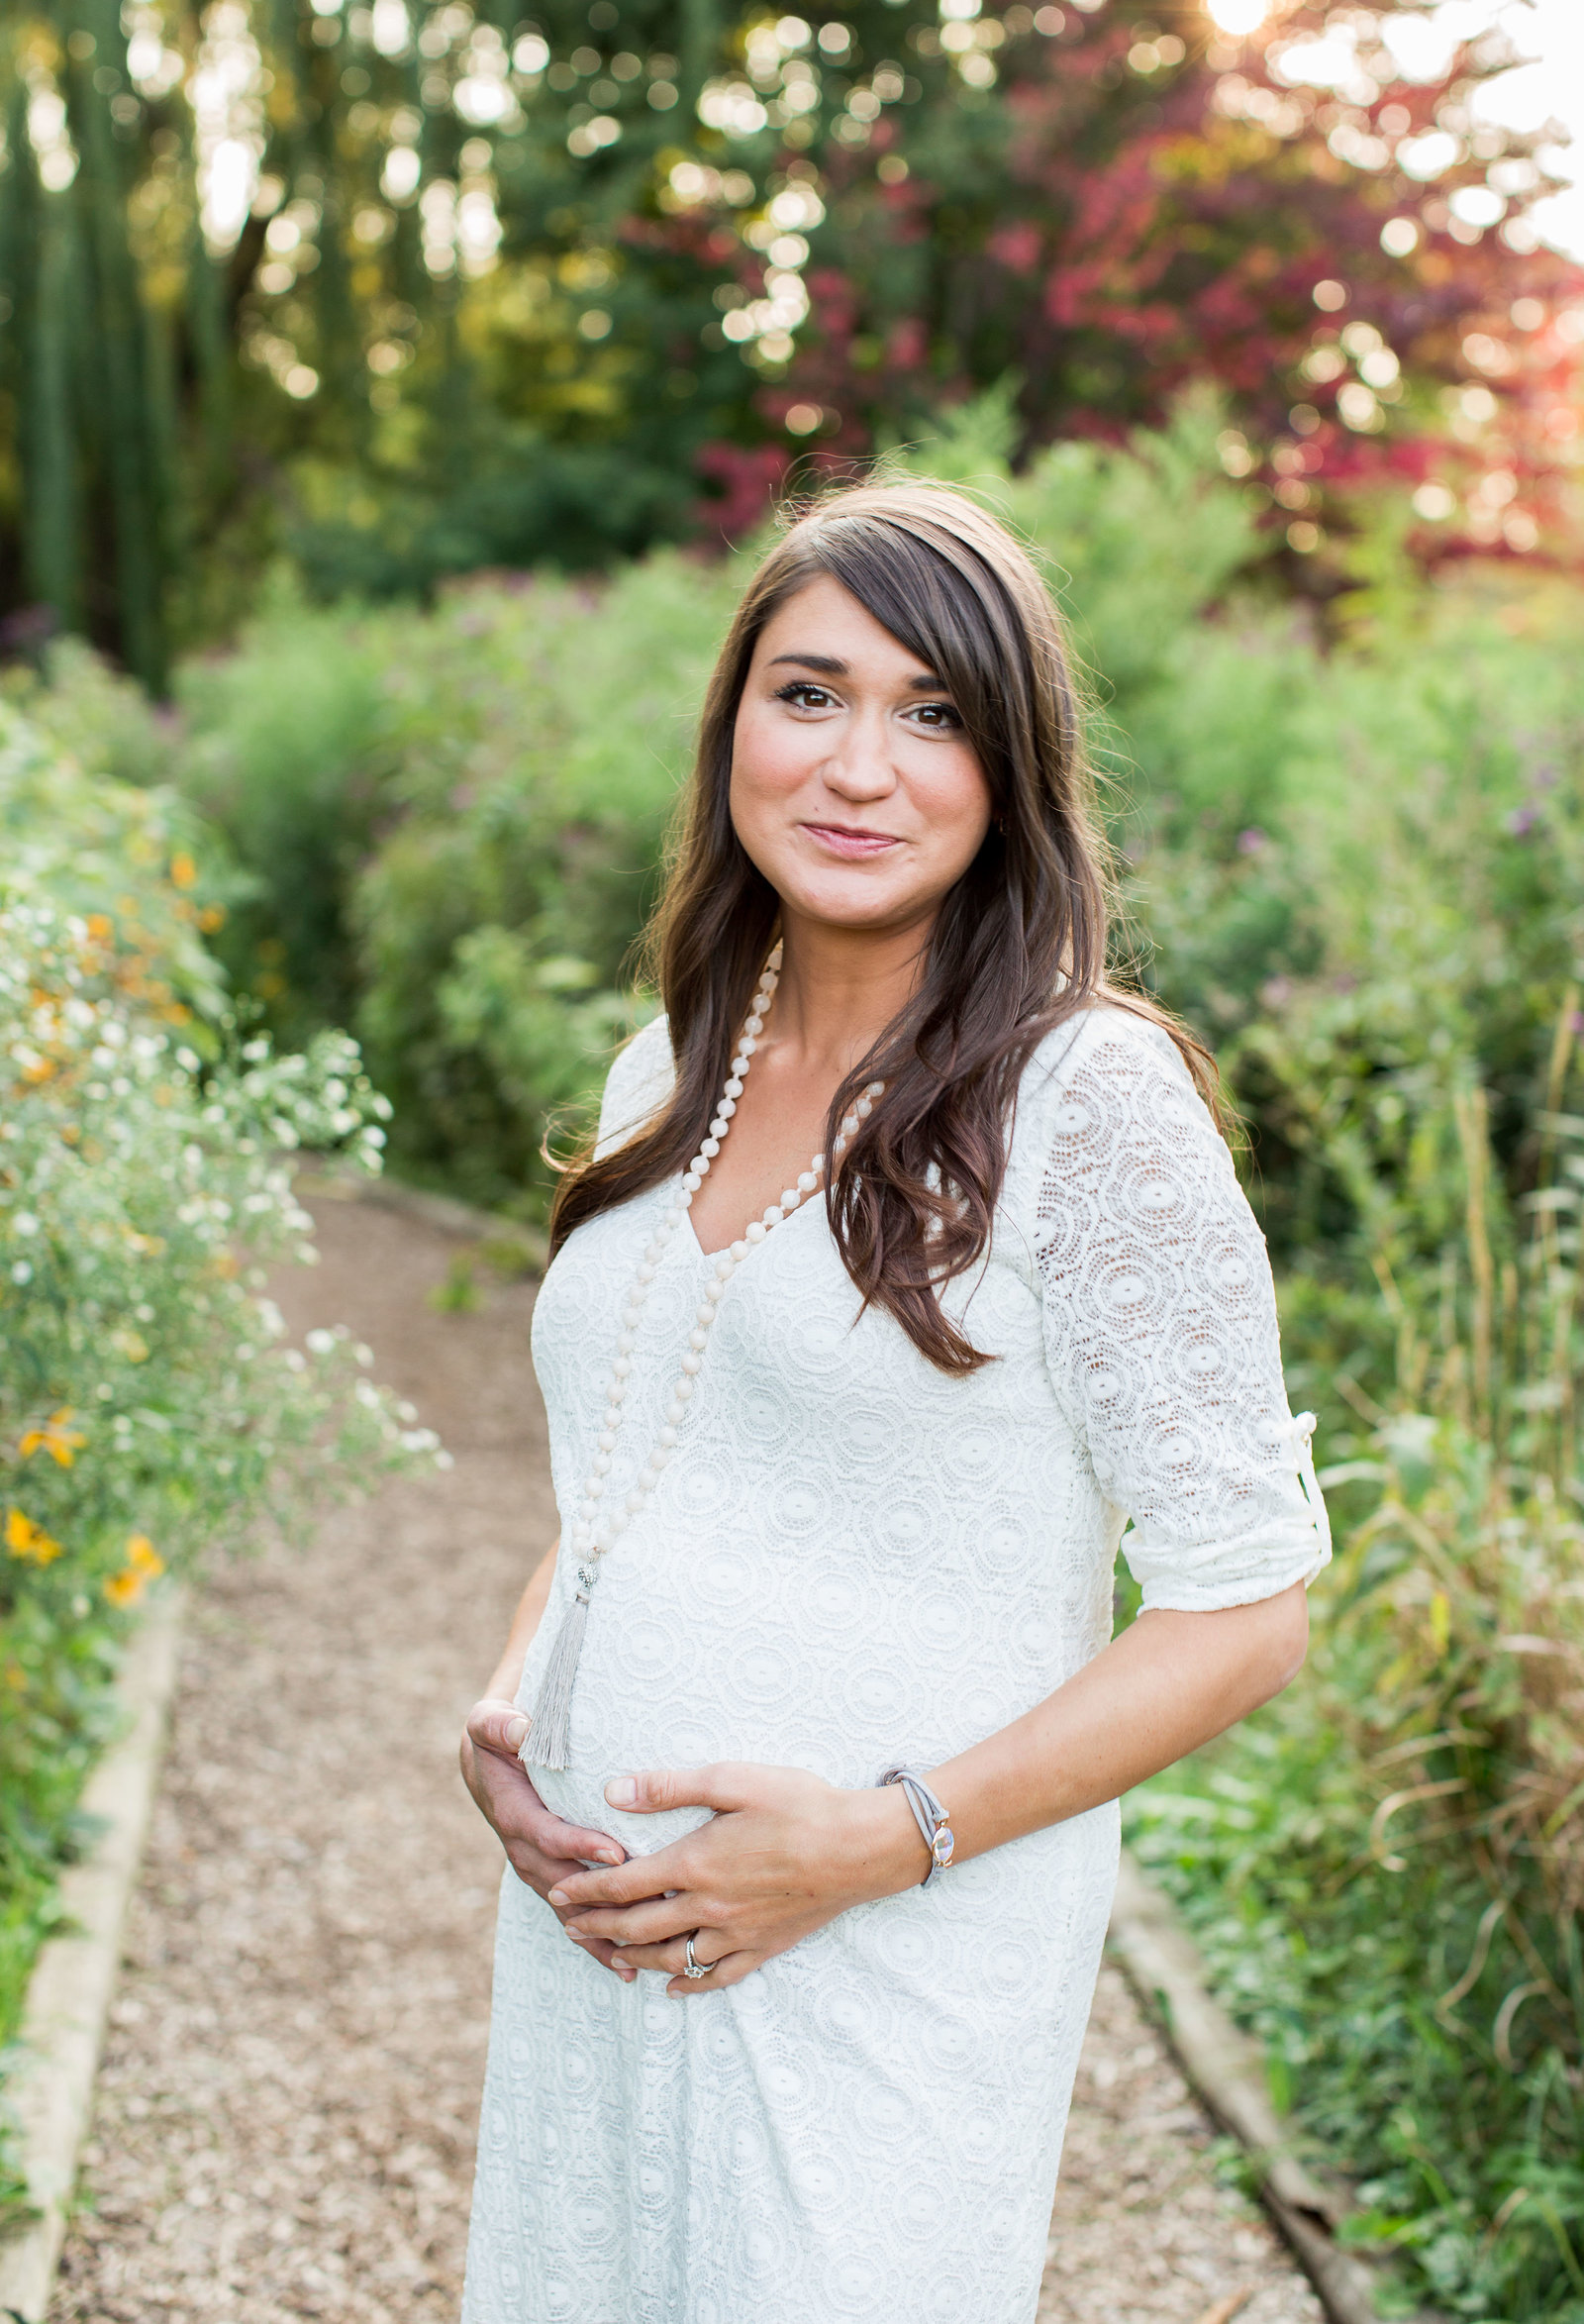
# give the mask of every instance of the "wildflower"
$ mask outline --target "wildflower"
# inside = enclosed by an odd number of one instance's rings
[[[63,1407],[54,1411],[47,1422],[26,1432],[20,1440],[19,1451],[24,1460],[40,1450],[47,1450],[61,1467],[70,1467],[76,1454],[87,1442],[86,1435],[68,1426],[73,1416],[71,1407]]]
[[[5,1526],[6,1547],[11,1557],[24,1561],[32,1560],[42,1566],[47,1566],[61,1554],[61,1546],[41,1526],[14,1505],[8,1509]]]
[[[183,851],[178,853],[171,859],[170,875],[172,882],[178,889],[187,890],[195,885],[198,877],[197,866],[191,855]]]
[[[135,1603],[148,1583],[165,1570],[164,1563],[147,1535],[136,1533],[128,1539],[125,1567],[105,1580],[105,1594],[113,1604],[122,1607]]]

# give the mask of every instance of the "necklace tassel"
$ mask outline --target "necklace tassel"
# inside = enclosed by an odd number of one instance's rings
[[[589,1608],[589,1592],[580,1584],[555,1636],[531,1719],[530,1728],[519,1755],[524,1767],[536,1767],[561,1772],[569,1767],[571,1705]]]

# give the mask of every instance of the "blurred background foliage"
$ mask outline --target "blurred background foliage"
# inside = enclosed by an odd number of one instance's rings
[[[1229,400],[1224,458],[1261,514],[1261,541],[1293,588],[1324,597],[1337,585],[1329,537],[1385,478],[1415,490],[1414,553],[1563,554],[1583,308],[1578,270],[1541,246],[1526,210],[1548,189],[1541,144],[1485,121],[1476,94],[1516,53],[1505,33],[1439,46],[1422,8],[1223,0],[1219,23],[1195,0],[985,8],[983,0],[850,0],[824,22],[712,0],[552,0],[529,18],[503,0],[23,0],[0,25],[0,611],[15,651],[57,629],[81,632],[161,690],[173,652],[229,633],[252,602],[260,569],[284,556],[312,596],[426,596],[444,577],[485,566],[592,568],[668,540],[741,536],[790,462],[839,463],[919,432],[935,409],[1011,377],[1017,462],[1060,436],[1114,440],[1208,374]]]

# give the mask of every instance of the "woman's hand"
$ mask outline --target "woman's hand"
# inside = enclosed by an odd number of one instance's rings
[[[609,1835],[569,1825],[546,1808],[517,1755],[530,1723],[512,1701],[486,1696],[469,1713],[460,1751],[461,1774],[477,1806],[500,1839],[512,1869],[537,1894],[548,1900],[564,1926],[570,1915],[550,1898],[550,1891],[570,1874],[581,1873],[587,1858],[612,1867],[624,1865],[626,1851]],[[614,1966],[612,1944],[596,1939],[582,1939],[584,1951],[630,1983],[637,1976],[635,1968]]]
[[[689,1772],[656,1772],[612,1780],[604,1793],[611,1806],[640,1814],[695,1805],[714,1809],[713,1819],[669,1847],[610,1870],[575,1869],[557,1880],[548,1894],[573,1938],[607,1947],[614,1968],[667,1972],[673,1997],[708,1992],[736,1982],[854,1905],[903,1890],[923,1878],[929,1865],[916,1823],[901,1789],[843,1790],[797,1768],[725,1764]],[[711,1966],[707,1978],[685,1979],[685,1939],[692,1934],[697,1962]]]

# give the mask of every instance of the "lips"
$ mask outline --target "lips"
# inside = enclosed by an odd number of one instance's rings
[[[814,843],[833,855],[851,860],[867,859],[880,856],[899,844],[894,835],[836,825],[805,823],[801,828]]]

